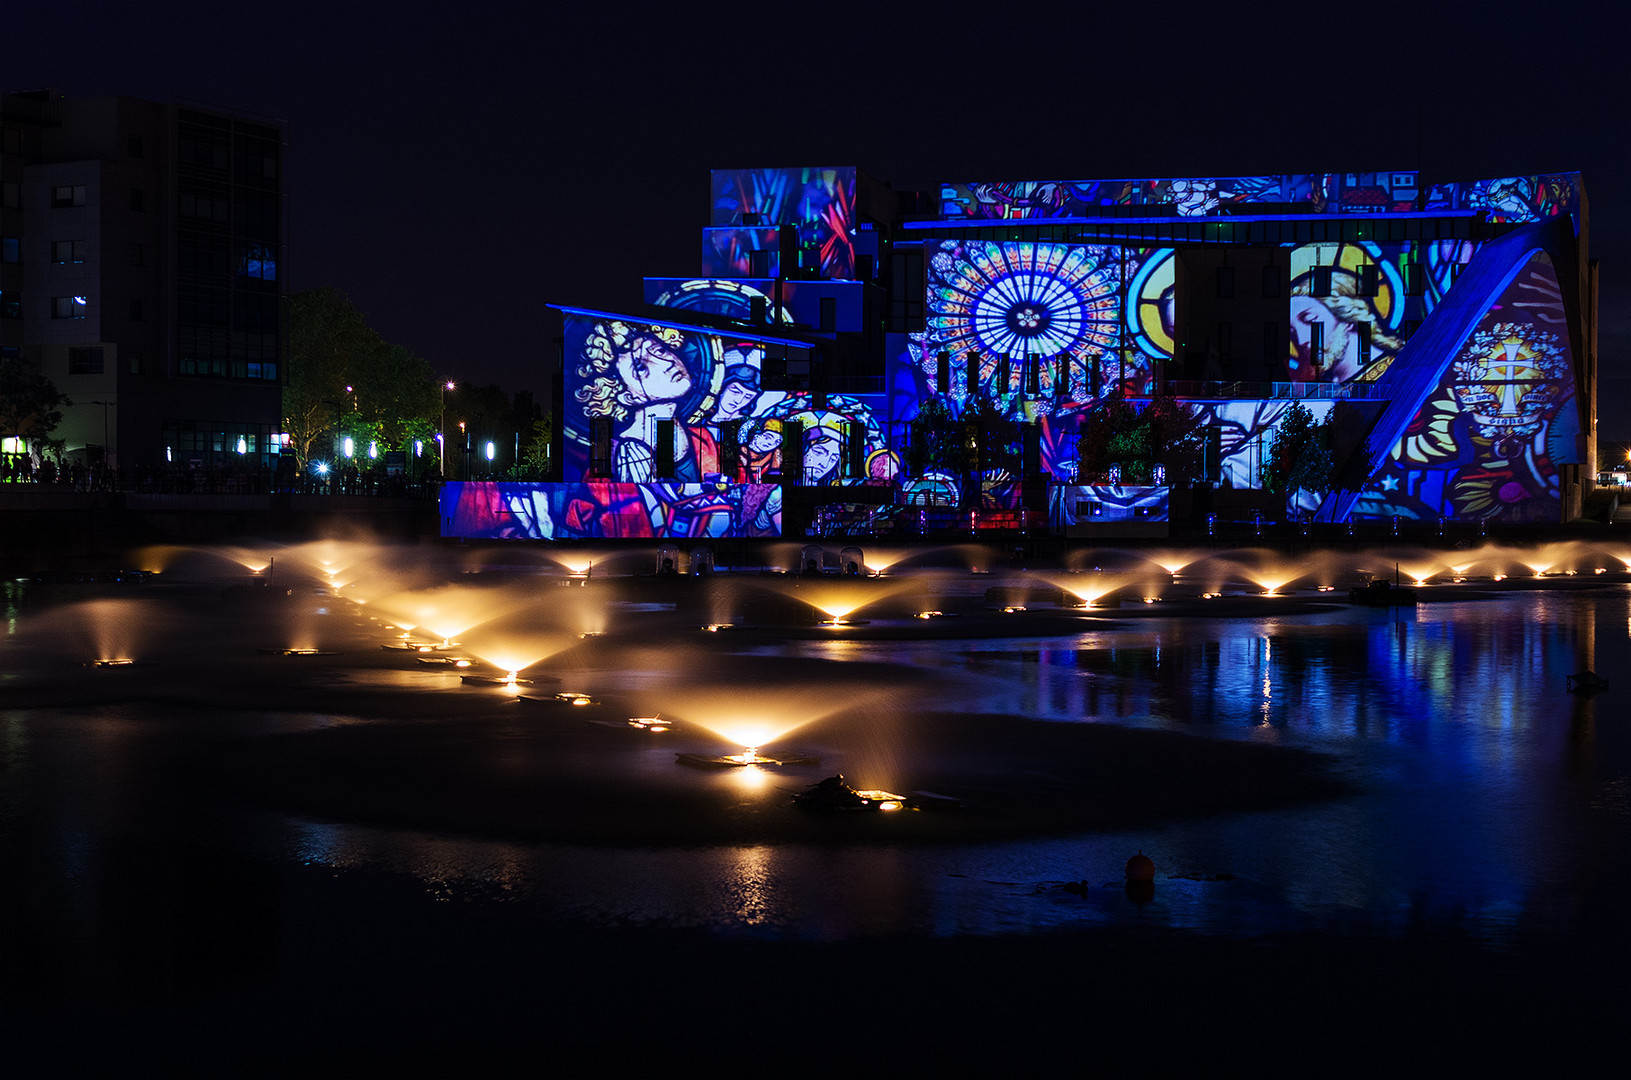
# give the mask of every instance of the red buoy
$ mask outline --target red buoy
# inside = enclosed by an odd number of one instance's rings
[[[1142,883],[1153,882],[1155,871],[1153,860],[1140,852],[1128,860],[1125,872],[1127,881],[1133,883]]]

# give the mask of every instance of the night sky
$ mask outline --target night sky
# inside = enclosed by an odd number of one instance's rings
[[[1622,188],[1631,171],[1631,127],[1625,119],[1626,39],[1611,4],[1072,3],[808,4],[393,2],[270,0],[264,3],[5,0],[1,80],[5,89],[53,88],[73,97],[113,94],[209,104],[286,121],[291,248],[285,259],[292,291],[329,283],[346,292],[387,340],[411,348],[451,378],[543,393],[545,348],[533,317],[546,300],[621,309],[640,303],[642,276],[688,276],[698,271],[710,168],[852,164],[899,189],[931,190],[944,179],[1069,179],[1424,169],[1431,181],[1580,170],[1590,202],[1591,253],[1602,261],[1600,437],[1631,439],[1631,211]]]

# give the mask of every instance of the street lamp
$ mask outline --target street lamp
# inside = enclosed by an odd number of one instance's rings
[[[441,412],[440,429],[437,435],[440,452],[440,470],[443,480],[447,480],[446,469],[446,443],[445,438],[446,424],[445,420],[446,404],[446,391],[456,390],[456,383],[449,379],[441,387]]]

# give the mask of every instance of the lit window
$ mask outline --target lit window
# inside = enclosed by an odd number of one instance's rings
[[[66,319],[86,317],[87,297],[83,296],[64,296],[53,298],[52,318]]]

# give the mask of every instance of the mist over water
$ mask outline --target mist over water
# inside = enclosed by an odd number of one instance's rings
[[[912,554],[880,556],[860,579],[721,574],[676,601],[635,596],[608,568],[629,555],[555,559],[528,551],[447,568],[369,545],[326,543],[287,548],[147,551],[159,583],[105,597],[26,596],[8,626],[8,656],[37,658],[7,682],[32,688],[26,709],[0,707],[8,759],[5,829],[45,851],[71,892],[99,835],[128,828],[199,833],[253,858],[360,873],[408,874],[434,894],[534,905],[551,917],[833,940],[880,932],[1001,935],[1137,920],[1231,935],[1363,920],[1383,930],[1441,916],[1486,937],[1563,927],[1602,880],[1624,885],[1623,867],[1597,865],[1631,834],[1631,771],[1624,727],[1598,711],[1615,699],[1566,693],[1568,675],[1631,670],[1631,600],[1618,553],[1577,544],[1464,552],[1315,553],[1292,561],[1269,552],[1097,551],[1068,568],[981,575],[982,552],[950,552],[969,567],[911,569]],[[618,716],[656,716],[681,728],[582,757],[582,774],[633,778],[770,815],[791,814],[787,794],[836,771],[860,785],[908,791],[953,754],[961,777],[990,777],[968,809],[1058,778],[1009,756],[1042,725],[1107,725],[1306,750],[1326,756],[1353,793],[1282,809],[1194,814],[1127,827],[966,843],[944,828],[937,843],[896,847],[877,829],[855,842],[633,847],[530,842],[311,817],[297,805],[241,807],[181,791],[153,799],[139,763],[216,742],[351,724],[385,729],[390,717],[312,713],[324,694],[233,700],[235,685],[278,676],[250,653],[265,647],[337,650],[329,685],[369,693],[413,693],[415,720],[483,708],[453,676],[381,644],[422,640],[427,654],[465,655],[478,670],[546,674]],[[1459,588],[1475,577],[1484,591],[1409,607],[1369,608],[1330,603],[1212,618],[1201,595],[1329,600],[1320,587],[1382,573]],[[673,768],[673,751],[738,752],[744,748],[820,755],[820,767],[697,774]],[[1050,890],[1065,880],[1110,885],[1135,849],[1157,860],[1158,890],[1143,907],[1104,887],[1064,904]],[[1011,716],[1006,736],[937,746],[915,717]],[[218,700],[229,714],[167,713],[148,700],[160,680],[177,682],[166,694]],[[756,606],[790,622],[737,633],[705,633],[703,621],[741,618]],[[955,619],[913,620],[915,607],[964,605],[972,636],[957,637]],[[49,683],[100,699],[92,712],[53,706]],[[1001,615],[992,586],[1050,596]],[[1067,612],[1085,599],[1070,625],[991,622]],[[121,657],[154,667],[88,672],[79,664]],[[834,875],[873,882],[863,894],[823,887]],[[109,678],[147,687],[124,702]]]

